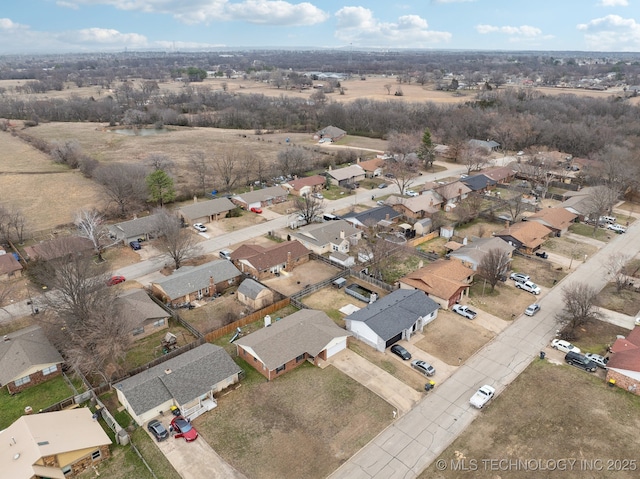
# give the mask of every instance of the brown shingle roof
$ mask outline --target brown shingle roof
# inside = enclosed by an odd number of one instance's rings
[[[481,173],[495,181],[499,182],[509,178],[515,176],[515,171],[510,167],[504,166],[506,167],[500,167],[484,170]]]
[[[542,244],[552,231],[552,230],[535,221],[518,222],[503,230],[496,233],[496,236],[511,236],[523,244],[526,248],[536,248]]]
[[[32,259],[40,259],[46,261],[64,256],[71,253],[75,253],[89,251],[93,249],[93,243],[87,238],[76,236],[66,236],[43,242],[30,246],[24,248],[26,254]]]
[[[569,226],[577,216],[576,214],[572,213],[565,209],[560,207],[550,208],[544,209],[528,217],[528,220],[537,221],[542,224],[558,230],[563,230]]]
[[[474,274],[473,270],[465,266],[460,262],[456,261],[442,260],[438,260],[405,276],[400,281],[415,288],[419,289],[431,295],[444,299],[449,299],[461,288],[465,288],[469,286],[467,279]]]
[[[22,265],[18,262],[12,254],[7,253],[0,255],[0,274],[6,274],[10,275],[15,272],[23,269]]]
[[[314,176],[305,177],[290,181],[287,184],[293,188],[293,190],[297,191],[301,189],[302,187],[307,186],[315,186],[324,185],[326,181],[326,177],[319,175],[312,175]]]
[[[612,354],[607,364],[608,368],[620,369],[634,371],[640,371],[640,327],[635,327],[626,337],[617,339],[611,348]]]
[[[263,271],[277,265],[286,264],[290,252],[292,261],[297,260],[302,257],[309,255],[310,251],[299,242],[294,240],[277,244],[271,247],[266,248],[256,245],[243,245],[232,253],[232,260],[236,260],[246,262],[258,271]]]
[[[375,158],[377,159],[366,160],[368,161],[362,161],[358,163],[365,171],[369,171],[372,172],[381,167],[384,165],[384,160],[380,158]]]

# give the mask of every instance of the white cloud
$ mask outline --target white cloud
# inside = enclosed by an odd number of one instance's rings
[[[627,6],[629,5],[628,0],[600,0],[600,1],[597,6],[608,7],[623,6]]]
[[[481,34],[501,33],[513,36],[518,36],[531,38],[542,36],[542,30],[536,27],[526,25],[515,27],[517,26],[505,26],[499,27],[490,25],[483,24],[475,26],[477,32]]]
[[[337,24],[335,37],[342,41],[370,47],[419,48],[428,47],[438,43],[448,42],[452,36],[450,32],[441,32],[429,30],[427,21],[419,16],[415,15],[408,15],[400,16],[396,22],[381,22],[374,18],[372,11],[364,7],[344,7],[336,12]]]
[[[4,32],[8,32],[20,30],[28,27],[25,26],[14,22],[11,19],[7,18],[0,18],[0,31]]]
[[[143,48],[148,46],[147,38],[143,35],[132,33],[122,33],[114,29],[94,28],[83,29],[59,33],[55,36],[60,40],[69,44],[90,45],[109,46],[137,48]]]
[[[607,15],[607,16],[591,20],[589,23],[577,25],[577,29],[585,33],[585,40],[589,49],[600,51],[636,51],[640,49],[640,24],[631,18],[627,19],[617,15]]]
[[[477,0],[435,0],[435,3],[447,4],[452,3],[459,3],[474,2]]]
[[[242,21],[255,24],[286,26],[312,25],[323,22],[329,18],[329,14],[309,2],[293,3],[282,0],[245,0],[241,1],[221,0],[61,0],[59,4],[72,8],[80,5],[93,4],[99,4],[110,5],[120,10],[167,14],[187,24],[204,23],[215,21]]]

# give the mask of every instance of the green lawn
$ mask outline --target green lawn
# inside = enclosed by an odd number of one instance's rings
[[[7,427],[24,414],[25,407],[30,406],[34,412],[44,409],[76,394],[68,385],[63,377],[59,376],[43,383],[32,387],[12,396],[8,392],[6,388],[0,389],[0,430]]]
[[[614,232],[607,230],[603,228],[597,228],[594,236],[594,229],[593,225],[589,225],[581,223],[574,223],[569,227],[569,231],[573,233],[592,238],[602,241],[607,241],[607,239],[614,236],[615,234]]]

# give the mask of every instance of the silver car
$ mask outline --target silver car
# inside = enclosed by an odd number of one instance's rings
[[[593,353],[587,353],[586,352],[585,357],[592,361],[599,367],[603,369],[607,369],[607,365],[608,359],[600,355]]]
[[[434,367],[425,361],[421,360],[415,360],[411,362],[411,367],[415,369],[424,375],[429,377],[435,375],[436,371]]]
[[[528,306],[525,311],[524,314],[528,316],[532,316],[536,314],[540,309],[540,305],[536,303],[535,303]]]

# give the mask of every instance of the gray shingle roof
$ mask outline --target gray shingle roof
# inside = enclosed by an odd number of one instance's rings
[[[0,384],[4,385],[16,379],[23,377],[28,370],[35,366],[63,363],[64,359],[56,349],[47,339],[42,329],[38,326],[32,326],[6,335],[9,340],[5,341],[0,337]]]
[[[238,288],[237,293],[239,294],[243,294],[247,297],[255,300],[258,296],[260,292],[268,288],[265,286],[252,279],[248,278],[243,281]]]
[[[199,290],[207,288],[210,283],[210,279],[212,276],[216,284],[240,276],[241,272],[229,261],[225,260],[217,260],[197,266],[184,266],[179,269],[174,271],[172,275],[154,282],[156,284],[162,288],[169,298],[174,299]]]
[[[389,206],[381,206],[373,208],[360,212],[353,212],[342,216],[342,218],[349,220],[350,219],[363,225],[367,225],[371,222],[375,223],[387,219],[387,215],[389,216],[388,220],[392,220],[402,215]]]
[[[179,405],[183,405],[208,392],[213,389],[215,385],[241,372],[240,368],[223,348],[206,342],[202,345],[118,383],[114,386],[122,391],[133,410],[138,415],[142,414],[173,398]],[[167,375],[166,370],[172,371]]]
[[[344,319],[363,322],[381,338],[386,341],[412,326],[420,317],[424,317],[439,309],[439,305],[420,290],[413,290],[399,289],[367,306],[353,313]]]
[[[285,189],[279,186],[267,187],[269,188],[260,189],[244,193],[234,196],[234,200],[235,199],[244,203],[249,204],[270,200],[281,197],[285,197],[289,194]]]
[[[108,227],[109,231],[119,239],[128,238],[136,236],[142,236],[146,234],[151,234],[157,230],[157,215],[150,215],[145,217],[135,219],[115,224]]]
[[[235,344],[251,349],[270,371],[305,353],[316,356],[327,347],[333,339],[352,335],[352,334],[336,325],[323,311],[304,309],[273,323],[268,327],[263,328],[237,340]]]
[[[339,220],[335,221],[331,221],[305,226],[291,235],[301,241],[310,243],[317,246],[325,246],[331,243],[337,244],[343,242],[339,235],[343,230],[345,234],[345,238],[349,238],[350,236],[359,234],[359,230],[353,226],[348,222],[344,220]]]
[[[333,169],[326,173],[339,182],[348,179],[357,177],[365,175],[365,170],[358,165],[352,165],[344,168]]]
[[[192,219],[197,218],[216,215],[223,212],[227,212],[235,208],[235,205],[227,198],[217,198],[211,200],[199,202],[179,208],[179,211],[185,216]]]
[[[170,316],[168,312],[152,300],[146,292],[142,289],[133,289],[128,291],[123,292],[116,301],[119,308],[120,314],[126,318],[132,327],[139,326],[148,320],[166,318]]]

